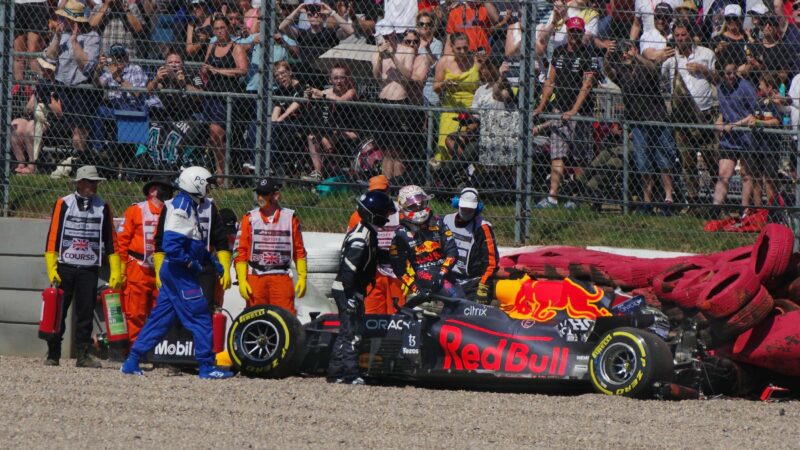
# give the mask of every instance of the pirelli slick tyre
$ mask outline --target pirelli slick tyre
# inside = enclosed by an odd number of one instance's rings
[[[615,395],[636,398],[650,398],[653,394],[653,383],[660,381],[671,381],[673,377],[673,357],[667,344],[652,332],[633,328],[624,327],[613,330],[604,335],[592,352],[589,368],[590,380],[595,390],[606,395]]]
[[[697,307],[710,317],[719,319],[727,317],[733,314],[751,300],[761,290],[761,284],[758,277],[751,271],[747,265],[733,264],[717,273],[706,285],[705,289],[698,295]]]
[[[750,259],[753,271],[762,283],[766,284],[782,276],[788,270],[794,243],[794,236],[792,230],[784,225],[778,224],[768,224],[762,230],[753,248],[752,255]]]
[[[244,310],[233,322],[228,334],[227,346],[234,367],[246,376],[266,378],[282,378],[297,373],[304,355],[305,343],[305,332],[297,318],[283,308],[272,306],[255,306]]]

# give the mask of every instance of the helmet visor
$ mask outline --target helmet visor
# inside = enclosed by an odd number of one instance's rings
[[[424,194],[418,194],[414,196],[407,198],[402,206],[405,211],[412,212],[418,212],[423,210],[428,207],[428,196]]]

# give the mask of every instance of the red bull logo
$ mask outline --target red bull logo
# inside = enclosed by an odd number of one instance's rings
[[[483,330],[483,332],[500,336],[499,340],[493,345],[481,348],[475,343],[462,343],[462,328],[454,324],[460,324],[474,328],[476,326],[448,320],[448,324],[443,325],[439,337],[439,343],[445,354],[443,364],[443,369],[448,370],[466,371],[484,370],[513,373],[530,373],[545,376],[564,376],[569,358],[569,348],[563,347],[553,347],[549,354],[541,354],[534,352],[524,340],[551,341],[551,337],[541,336],[515,336]]]
[[[566,311],[570,318],[595,319],[599,317],[611,316],[610,312],[602,308],[598,307],[597,303],[603,298],[603,291],[594,286],[589,290],[568,278],[561,281],[541,281],[527,280],[520,287],[514,303],[513,311],[520,315],[528,317],[539,322],[546,322],[554,318],[558,311]]]
[[[420,243],[417,247],[417,254],[424,253],[433,253],[438,251],[442,247],[438,241],[433,241],[427,240]]]

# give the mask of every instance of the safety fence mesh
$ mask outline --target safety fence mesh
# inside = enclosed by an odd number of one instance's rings
[[[0,3],[4,163],[0,172],[4,216],[47,217],[55,198],[70,191],[76,166],[95,163],[109,180],[99,190],[117,214],[141,196],[141,185],[155,175],[174,174],[188,165],[203,165],[221,177],[214,201],[240,214],[253,206],[252,187],[258,177],[271,176],[283,182],[282,203],[298,211],[306,231],[344,231],[355,197],[373,175],[385,173],[394,189],[416,183],[435,196],[433,211],[443,214],[453,211],[449,200],[465,186],[477,187],[502,244],[612,245],[706,252],[747,243],[766,222],[793,222],[797,195],[796,178],[800,108],[800,2],[665,1],[506,1],[358,0],[322,2],[241,0],[29,0]]]

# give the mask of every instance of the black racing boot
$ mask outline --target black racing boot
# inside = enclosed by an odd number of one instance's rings
[[[61,352],[61,343],[56,341],[47,341],[48,349],[46,357],[44,363],[45,366],[59,366],[60,362],[59,363]]]
[[[77,348],[77,352],[76,367],[89,368],[101,368],[102,366],[100,362],[97,358],[90,354],[90,344],[78,344]]]

